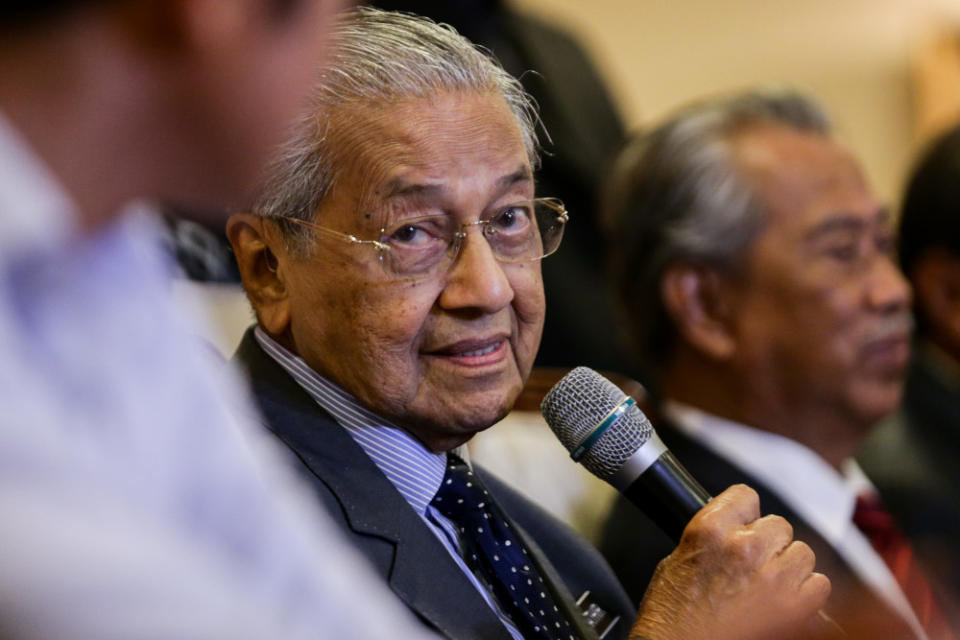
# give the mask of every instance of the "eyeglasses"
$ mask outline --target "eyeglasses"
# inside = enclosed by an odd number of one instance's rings
[[[469,227],[479,226],[495,257],[501,262],[515,263],[536,261],[555,252],[559,246],[569,217],[562,202],[554,198],[540,198],[510,204],[496,209],[475,222],[459,223],[450,215],[442,214],[404,219],[380,229],[379,240],[366,240],[310,222],[285,216],[276,217],[353,244],[368,245],[377,251],[379,261],[388,276],[404,279],[420,279],[446,274],[458,257],[466,238]]]

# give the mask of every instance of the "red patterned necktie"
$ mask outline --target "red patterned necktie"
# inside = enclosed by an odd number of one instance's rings
[[[865,534],[873,547],[885,562],[897,581],[930,640],[951,640],[955,637],[949,628],[932,592],[930,585],[916,559],[908,541],[876,494],[871,493],[858,495],[853,518],[854,524]]]

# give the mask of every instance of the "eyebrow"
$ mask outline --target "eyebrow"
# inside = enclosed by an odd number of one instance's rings
[[[427,196],[442,193],[445,189],[444,185],[438,184],[410,183],[403,178],[397,178],[389,183],[386,191],[384,195],[384,200],[415,196]]]
[[[400,177],[391,181],[388,185],[383,200],[411,197],[424,197],[440,195],[447,191],[447,187],[439,183],[417,183],[409,182],[404,178]],[[532,170],[527,166],[523,166],[515,171],[499,178],[495,183],[495,188],[498,193],[502,193],[519,183],[533,181]]]
[[[861,217],[845,213],[837,213],[807,232],[806,237],[807,241],[814,241],[821,237],[837,231],[851,231],[858,232],[868,225],[873,224],[888,225],[890,221],[889,208],[883,207],[878,209],[871,220],[865,221]]]
[[[523,166],[514,172],[502,177],[497,181],[497,185],[501,192],[505,191],[519,183],[530,182],[534,181],[531,169],[527,166]]]

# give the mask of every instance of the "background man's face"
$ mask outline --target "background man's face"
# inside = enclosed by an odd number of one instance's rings
[[[544,315],[544,301],[539,262],[503,264],[496,260],[478,227],[471,227],[459,258],[448,274],[417,281],[399,281],[384,274],[371,246],[358,246],[319,237],[313,259],[285,261],[291,320],[288,334],[296,350],[311,367],[341,385],[372,410],[409,430],[435,450],[450,449],[496,421],[508,411],[525,382],[538,347]],[[378,238],[381,227],[415,216],[445,214],[467,224],[506,204],[532,198],[534,188],[530,164],[517,122],[501,96],[468,93],[456,93],[403,101],[381,108],[352,108],[339,119],[335,113],[330,128],[342,155],[336,187],[321,207],[318,223],[365,239]]]
[[[908,356],[908,286],[889,257],[893,245],[887,217],[866,184],[856,161],[829,139],[774,126],[762,126],[741,133],[734,139],[738,160],[748,179],[755,185],[766,214],[764,227],[748,253],[742,278],[736,281],[731,307],[736,319],[741,365],[756,384],[757,392],[775,394],[786,407],[813,402],[861,424],[873,422],[894,410],[900,399],[903,375]]]

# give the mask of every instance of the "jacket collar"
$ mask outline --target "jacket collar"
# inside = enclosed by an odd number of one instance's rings
[[[337,498],[346,525],[359,549],[365,553],[396,595],[414,611],[450,638],[511,639],[510,635],[453,561],[447,561],[447,551],[395,488],[357,444],[278,364],[265,354],[248,330],[235,356],[247,370],[268,429],[293,450],[312,476],[312,480],[325,486]],[[383,553],[384,543],[388,544],[388,553]]]

